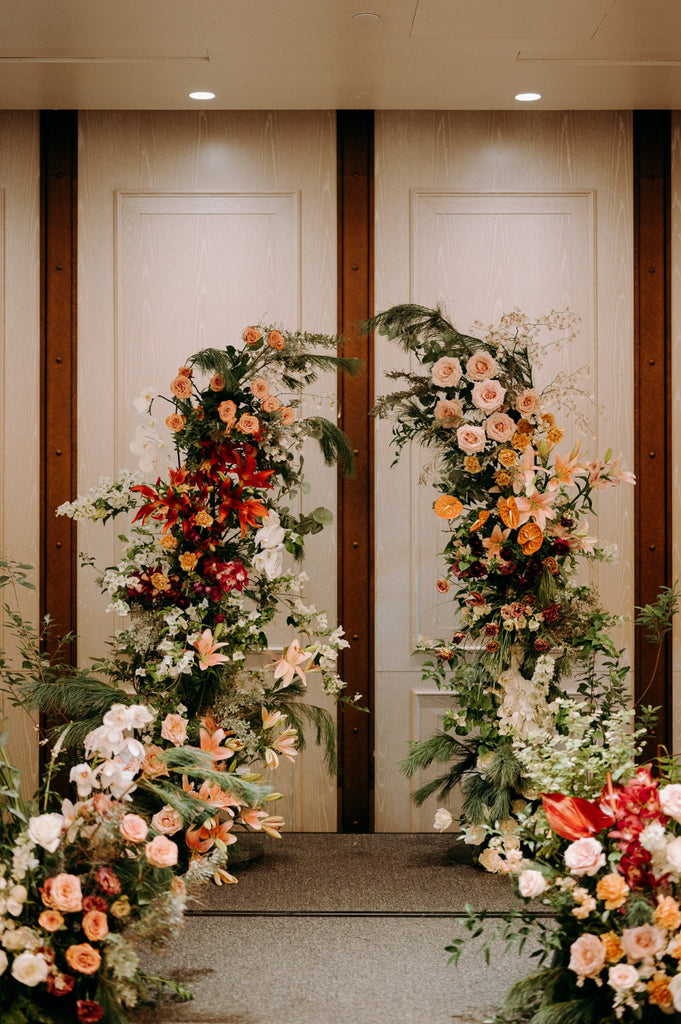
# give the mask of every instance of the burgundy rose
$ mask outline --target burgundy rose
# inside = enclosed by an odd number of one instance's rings
[[[79,999],[76,1004],[77,1018],[80,1024],[97,1024],[104,1016],[104,1009],[102,1005],[94,1000],[85,1000]]]
[[[559,521],[560,525],[564,528],[569,529],[574,525],[574,520],[570,517],[564,514]]]
[[[545,622],[550,623],[555,623],[560,618],[560,611],[559,606],[555,603],[554,603],[543,609],[542,614]]]
[[[539,653],[545,652],[551,649],[551,645],[550,641],[541,637],[537,637],[534,641],[533,645],[536,651],[541,652]]]
[[[459,645],[466,637],[466,633],[462,631],[458,631],[453,634],[452,640],[453,644]]]
[[[75,979],[72,975],[56,972],[48,974],[46,985],[49,994],[56,997],[60,997],[71,993],[75,985]]]
[[[107,866],[101,866],[95,874],[95,880],[100,889],[108,895],[118,895],[121,891],[121,883],[113,869]]]
[[[83,898],[82,903],[83,911],[87,913],[91,911],[106,912],[108,906],[106,901],[102,896],[96,895],[89,895]]]
[[[515,561],[506,561],[501,563],[498,567],[498,571],[501,575],[506,576],[513,575],[516,571],[517,567]]]
[[[569,542],[558,537],[553,543],[553,550],[555,555],[559,556],[564,556],[568,554],[570,550],[570,546]]]
[[[479,579],[487,575],[487,568],[482,563],[478,562],[473,562],[469,568],[469,575],[474,578]]]
[[[492,622],[487,622],[484,627],[484,633],[486,636],[494,638],[499,634],[499,627],[498,623]]]
[[[495,653],[499,651],[500,647],[500,643],[495,639],[491,639],[486,642],[485,647],[486,651],[490,653]]]
[[[505,561],[512,561],[514,556],[513,549],[509,546],[505,546],[500,549],[500,554],[501,558]]]

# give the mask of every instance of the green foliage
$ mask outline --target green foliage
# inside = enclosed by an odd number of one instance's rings
[[[326,418],[319,416],[305,418],[303,426],[307,434],[318,441],[325,463],[330,466],[337,463],[345,476],[352,476],[354,472],[354,456],[352,447],[346,434],[335,424]]]
[[[671,587],[664,586],[659,589],[656,600],[642,607],[637,607],[638,616],[634,620],[636,625],[644,629],[647,642],[658,645],[670,631],[673,625],[673,619],[678,611],[679,595],[679,581],[675,580]]]

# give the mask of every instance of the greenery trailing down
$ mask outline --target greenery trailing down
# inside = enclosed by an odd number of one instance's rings
[[[347,436],[338,426],[328,419],[320,416],[307,417],[304,423],[307,434],[317,440],[326,465],[338,464],[343,474],[350,477],[354,474],[354,456],[351,444]]]
[[[438,731],[432,736],[422,741],[409,741],[409,755],[398,764],[408,778],[412,778],[418,771],[429,768],[433,763],[450,763],[447,772],[429,781],[414,792],[413,799],[419,807],[434,793],[438,793],[441,798],[445,798],[475,766],[477,755],[475,748],[442,731]]]

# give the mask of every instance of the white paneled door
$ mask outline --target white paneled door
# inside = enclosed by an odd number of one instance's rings
[[[91,112],[81,114],[79,130],[78,409],[79,492],[135,463],[128,447],[135,431],[133,400],[146,387],[163,392],[187,356],[203,348],[238,343],[243,328],[254,322],[278,323],[287,328],[336,333],[336,200],[335,115],[330,112],[231,113]],[[278,807],[292,829],[319,831],[336,830],[336,780],[327,773],[313,743],[291,771],[280,767],[272,781],[287,796]],[[118,625],[106,611],[90,572],[79,576],[78,619],[81,661],[102,654],[107,637]],[[312,537],[305,566],[312,582],[305,599],[328,611],[331,622],[336,612],[335,537],[326,530],[317,544]],[[79,529],[79,549],[92,553],[100,567],[116,562],[118,529],[89,525]],[[305,462],[312,491],[307,500],[335,508],[336,475],[311,451]],[[336,415],[332,399],[322,402],[324,415]],[[323,703],[324,698],[312,691],[312,700]]]
[[[575,343],[553,351],[540,372],[545,383],[559,371],[590,367],[585,384],[599,408],[588,444],[602,455],[609,446],[633,469],[633,334],[631,118],[627,113],[384,112],[376,114],[376,262],[375,311],[403,302],[441,307],[460,330],[467,331],[476,320],[488,324],[517,306],[534,318],[553,309],[569,309],[581,316],[581,332]],[[447,697],[421,683],[418,661],[410,655],[418,635],[447,636],[453,629],[451,604],[437,594],[438,554],[445,540],[432,513],[433,493],[417,481],[427,456],[415,449],[391,469],[390,426],[377,425],[375,452],[376,706],[376,830],[381,831],[430,831],[437,800],[434,796],[419,810],[410,799],[410,792],[426,779],[406,780],[396,765],[407,753],[407,739],[424,739],[437,728]],[[623,615],[633,611],[633,487],[605,493],[599,502],[598,535],[619,547],[619,563],[601,568],[593,577],[607,606]],[[379,393],[392,389],[382,376],[387,369],[409,367],[408,359],[381,338],[376,338],[375,375]],[[620,644],[631,644],[631,630],[623,627]],[[568,422],[566,444],[578,430]]]

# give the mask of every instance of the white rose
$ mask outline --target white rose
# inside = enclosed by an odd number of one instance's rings
[[[6,949],[11,952],[17,952],[27,950],[35,950],[40,944],[40,940],[34,931],[26,926],[22,926],[18,928],[8,929],[3,936],[3,944]]]
[[[16,981],[22,984],[30,987],[34,987],[46,981],[48,974],[48,967],[46,962],[42,957],[29,952],[23,952],[16,957],[13,962],[11,972]]]
[[[593,876],[605,865],[606,860],[601,843],[592,836],[574,841],[566,850],[564,856],[565,864],[570,870],[571,874],[578,876],[585,875]]]
[[[478,859],[481,865],[490,873],[498,873],[501,869],[503,865],[503,861],[498,852],[490,847],[488,847],[479,855]]]
[[[673,1000],[674,1009],[679,1012],[681,1012],[681,974],[676,974],[668,983],[668,987]]]
[[[638,983],[639,979],[638,971],[633,965],[620,963],[609,968],[608,979],[608,984],[618,992],[622,992],[632,988]],[[675,977],[681,982],[681,974]],[[671,990],[674,978],[669,986],[671,992]]]
[[[39,816],[30,818],[28,826],[28,835],[34,843],[50,853],[54,853],[58,848],[64,824],[64,819],[62,815],[57,813],[46,813]]]
[[[532,899],[537,897],[543,893],[547,886],[546,880],[541,872],[533,869],[526,869],[520,873],[518,880],[518,891],[522,897]]]
[[[440,808],[436,811],[433,828],[441,833],[450,827],[452,823],[452,816],[450,812],[444,808]]]
[[[664,813],[678,822],[681,822],[681,784],[670,784],[659,789],[659,797],[661,807]]]
[[[674,872],[681,873],[681,837],[676,837],[666,845],[666,857],[669,868]]]

